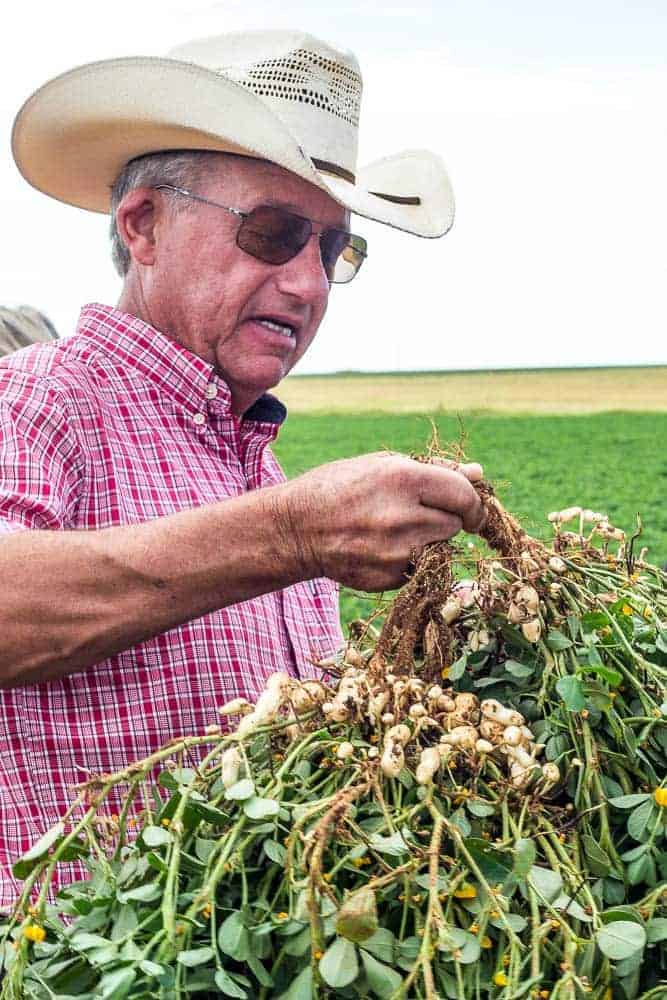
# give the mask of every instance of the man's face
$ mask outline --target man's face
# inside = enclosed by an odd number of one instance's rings
[[[156,192],[155,263],[141,272],[142,294],[151,323],[213,365],[231,388],[233,411],[240,415],[266,390],[278,384],[310,346],[326,310],[330,286],[321,261],[318,237],[313,236],[298,256],[282,265],[267,264],[238,249],[235,240],[241,219],[222,209],[190,200],[186,211],[175,211],[174,200],[183,197],[165,190]],[[326,227],[348,228],[348,212],[323,191],[272,163],[221,155],[219,174],[212,174],[190,190],[199,195],[246,212],[262,204],[278,205],[314,221],[317,232]],[[270,327],[270,322],[292,327],[292,333]]]

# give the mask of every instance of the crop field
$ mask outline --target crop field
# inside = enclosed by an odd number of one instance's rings
[[[570,414],[617,410],[647,412],[667,411],[667,367],[635,367],[631,368],[597,368],[415,373],[370,375],[351,373],[328,376],[292,376],[281,385],[280,394],[291,412],[353,412],[384,411],[392,413],[477,411]]]
[[[359,402],[357,409],[305,412],[292,399],[304,390],[294,383],[325,382],[329,389],[320,396],[320,404],[335,400],[340,408],[348,399],[357,400],[357,389],[348,396],[349,383],[373,381],[367,377],[347,376],[286,381],[279,394],[291,404],[291,415],[274,449],[290,478],[320,463],[381,449],[411,453],[424,451],[430,436],[432,419],[443,443],[459,440],[462,425],[466,436],[465,449],[469,458],[481,462],[508,509],[519,516],[530,533],[547,538],[551,530],[545,518],[549,511],[578,503],[606,512],[614,523],[631,533],[640,514],[644,530],[639,545],[649,545],[649,558],[656,563],[667,563],[667,381],[663,388],[660,408],[657,388],[652,396],[654,412],[628,412],[624,386],[633,386],[635,370],[618,370],[615,384],[610,378],[604,395],[600,389],[596,397],[616,412],[552,414],[543,410],[532,414],[503,412],[496,396],[496,412],[436,412],[417,407],[420,412],[405,412],[398,387],[387,392],[387,399],[397,399],[391,411],[373,412]],[[372,609],[374,601],[343,592],[341,602],[343,623]],[[549,407],[555,404],[560,390],[567,397],[562,372],[550,373],[550,387],[540,390]],[[524,400],[530,395],[528,382],[545,385],[544,372],[512,374],[525,380]],[[648,378],[665,379],[667,369],[640,369]],[[410,383],[410,394],[418,390],[419,380],[415,375]],[[365,402],[376,397],[370,389]],[[403,384],[405,378],[396,376],[397,383]],[[453,375],[452,380],[470,377]]]

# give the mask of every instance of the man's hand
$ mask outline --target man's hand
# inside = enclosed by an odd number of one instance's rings
[[[479,497],[470,484],[482,477],[481,466],[450,463],[424,464],[396,454],[380,453],[339,461],[316,468],[282,487],[277,513],[284,533],[285,544],[295,546],[304,577],[327,576],[349,586],[369,591],[383,591],[403,584],[411,561],[428,543],[449,538],[462,529],[473,532],[482,524],[483,512]]]

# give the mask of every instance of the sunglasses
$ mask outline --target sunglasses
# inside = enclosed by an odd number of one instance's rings
[[[166,184],[155,185],[155,190],[165,190],[230,212],[242,220],[236,235],[236,244],[241,250],[266,263],[277,265],[283,264],[297,256],[314,233],[312,220],[276,206],[261,205],[248,212],[225,206],[181,188]],[[327,228],[316,234],[319,240],[322,263],[330,283],[348,283],[354,278],[367,255],[367,243],[364,238],[336,228]]]

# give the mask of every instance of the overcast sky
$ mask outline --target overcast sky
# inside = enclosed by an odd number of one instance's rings
[[[667,362],[667,2],[604,0],[450,0],[413,4],[373,0],[327,5],[271,0],[117,0],[108,6],[74,0],[54,4],[23,0],[3,25],[3,85],[0,92],[0,207],[3,219],[1,304],[31,303],[46,311],[63,334],[73,331],[80,305],[86,301],[116,302],[120,288],[108,258],[106,218],[58,204],[30,188],[18,175],[9,148],[12,119],[25,97],[49,77],[86,61],[125,55],[157,55],[190,38],[244,28],[298,27],[357,52],[365,82],[361,124],[360,164],[405,148],[432,148],[445,157],[458,201],[455,228],[442,241],[421,240],[356,218],[354,228],[369,238],[369,259],[353,284],[333,289],[328,316],[300,371],[480,368]]]

